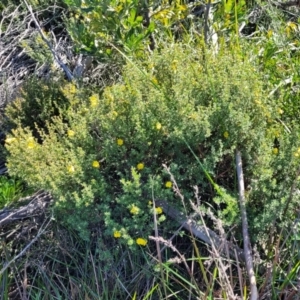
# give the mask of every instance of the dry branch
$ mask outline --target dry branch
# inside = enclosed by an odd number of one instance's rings
[[[42,38],[49,48],[56,62],[63,70],[69,81],[72,81],[74,77],[73,76],[72,72],[70,70],[63,62],[60,58],[59,56],[43,32],[41,27],[34,14],[32,8],[27,2],[28,1],[24,0],[24,2],[38,30]]]
[[[224,252],[227,246],[229,250],[229,253],[233,259],[236,259],[236,253],[240,262],[244,262],[244,255],[243,250],[235,245],[228,241],[224,241],[212,230],[202,225],[197,224],[195,220],[189,217],[187,217],[183,214],[170,205],[166,201],[160,200],[155,201],[156,206],[159,206],[163,208],[164,213],[182,225],[182,227],[191,232],[192,234],[206,243],[210,245],[214,244],[215,247]],[[225,257],[226,255],[225,251],[224,253]]]
[[[249,235],[248,230],[248,225],[246,209],[244,187],[244,180],[243,175],[241,155],[240,151],[236,151],[236,164],[238,181],[239,189],[239,198],[241,214],[242,222],[243,234],[244,252],[247,272],[249,277],[250,283],[250,288],[251,296],[250,300],[258,300],[258,292],[256,284],[256,280],[253,267],[253,260],[251,252],[251,247]]]
[[[52,200],[51,194],[41,191],[39,191],[32,196],[24,198],[19,200],[18,203],[23,202],[29,202],[28,204],[19,208],[12,209],[6,208],[0,210],[0,228],[10,223],[14,222],[18,220],[27,218],[43,214],[48,206]]]
[[[20,253],[13,257],[14,258],[4,264],[4,266],[0,271],[0,277],[1,277],[7,268],[12,264],[19,258],[24,255],[31,246],[39,239],[41,235],[43,235],[48,227],[52,220],[51,216],[50,218],[47,219],[47,223],[46,224],[46,220],[39,230],[37,234],[23,249]]]

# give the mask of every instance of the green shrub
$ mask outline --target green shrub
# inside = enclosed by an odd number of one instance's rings
[[[143,43],[149,35],[154,30],[153,23],[147,27],[143,23],[143,18],[141,14],[142,4],[138,0],[121,1],[117,0],[109,1],[106,0],[101,2],[93,0],[85,1],[63,0],[69,7],[74,10],[74,16],[67,20],[68,26],[68,30],[74,41],[78,49],[96,55],[103,57],[109,57],[111,60],[116,54],[112,46],[119,47],[126,52],[131,52],[144,50]]]
[[[25,128],[28,127],[36,138],[41,139],[37,129],[47,129],[46,123],[51,121],[53,117],[63,115],[63,112],[67,110],[73,103],[79,100],[74,97],[76,90],[75,85],[69,84],[63,80],[61,81],[44,79],[40,79],[33,77],[26,81],[23,85],[20,91],[20,95],[9,105],[6,108],[6,113],[9,118],[5,125],[7,127],[12,129],[19,127]]]
[[[183,4],[184,1],[168,1],[164,0],[159,2],[155,1],[121,0],[106,0],[102,1],[92,0],[83,1],[67,0],[63,0],[75,14],[66,20],[68,31],[71,36],[78,51],[83,51],[113,62],[124,62],[124,56],[120,54],[120,50],[130,56],[144,57],[144,52],[148,52],[149,47],[152,51],[159,43],[161,36],[168,37],[172,37],[172,26],[186,16],[188,11],[187,5]]]
[[[278,207],[287,201],[288,190],[279,200],[276,191],[286,183],[284,176],[295,174],[295,164],[290,163],[295,146],[291,148],[292,138],[285,135],[281,126],[274,121],[278,113],[269,97],[258,69],[245,59],[224,50],[214,58],[196,47],[192,48],[180,45],[173,45],[152,56],[146,61],[129,64],[124,69],[122,82],[106,88],[102,96],[94,94],[90,97],[78,90],[67,96],[70,106],[61,114],[56,115],[46,122],[46,129],[36,126],[36,130],[41,137],[41,144],[34,138],[32,129],[20,125],[13,131],[6,146],[9,152],[8,165],[11,174],[21,174],[30,186],[51,191],[56,199],[56,207],[63,213],[65,221],[87,238],[89,223],[102,221],[105,225],[107,234],[121,236],[121,240],[131,245],[139,237],[146,238],[151,230],[152,211],[148,203],[153,198],[164,198],[178,206],[178,201],[170,189],[169,177],[162,169],[163,162],[169,165],[184,196],[188,199],[192,197],[192,185],[198,185],[202,194],[203,201],[218,210],[219,215],[228,226],[237,221],[236,184],[234,162],[234,149],[239,148],[243,154],[246,184],[249,191],[249,208],[258,225],[267,224],[266,220],[279,214]],[[216,195],[202,170],[185,144],[191,147],[215,182],[227,190],[232,196],[223,198]],[[280,152],[273,151],[274,134],[282,135]],[[284,170],[283,175],[278,174],[278,163]],[[281,165],[280,159],[289,163],[285,166]],[[277,211],[268,208],[277,206]]]

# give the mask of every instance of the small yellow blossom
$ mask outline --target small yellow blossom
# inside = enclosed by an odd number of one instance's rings
[[[151,80],[154,85],[158,85],[158,81],[157,78],[153,77],[152,80]]]
[[[70,173],[74,173],[75,171],[75,170],[74,166],[70,165],[68,166],[67,167],[67,171]]]
[[[117,144],[120,146],[122,146],[124,143],[123,139],[119,138],[117,140]]]
[[[279,108],[278,111],[279,114],[283,114],[285,112],[283,110]]]
[[[223,135],[225,139],[226,137],[226,140],[229,136],[229,135],[228,131],[225,131]]]
[[[161,123],[157,122],[156,124],[156,128],[157,130],[161,130],[162,126]]]
[[[11,144],[16,141],[16,138],[10,137],[12,138],[6,138],[5,143],[7,144]]]
[[[99,103],[99,99],[98,95],[94,94],[90,97],[89,98],[90,102],[90,106],[93,107],[97,107]]]
[[[279,151],[278,148],[273,148],[272,152],[273,152],[274,155],[277,155]]]
[[[178,60],[174,60],[173,62],[172,60],[171,67],[174,72],[178,69],[177,68]]]
[[[138,214],[140,210],[136,205],[132,205],[130,212],[131,214],[136,215]]]
[[[68,137],[72,137],[75,136],[75,131],[71,130],[67,130],[69,131],[67,133]]]
[[[118,112],[114,111],[113,110],[112,114],[115,119],[118,115]]]
[[[160,207],[156,207],[155,210],[156,214],[158,214],[158,215],[163,213],[163,209]]]
[[[93,161],[92,163],[92,167],[96,168],[100,168],[100,165],[98,161]]]
[[[273,31],[272,30],[268,30],[267,35],[268,39],[269,38],[273,35]]]
[[[69,92],[69,93],[74,94],[76,93],[76,86],[74,84],[70,84],[69,86],[68,84]]]
[[[295,157],[299,157],[300,155],[300,148],[298,148],[296,152],[294,154]]]
[[[165,184],[165,187],[168,188],[172,188],[172,184],[173,185],[171,181],[167,181]]]
[[[137,240],[136,238],[136,243],[141,246],[146,246],[147,244],[147,240],[142,238],[138,238]]]
[[[254,102],[260,106],[262,104],[260,100],[255,100]]]
[[[29,137],[27,140],[27,147],[28,149],[32,149],[35,148],[36,144],[33,137]]]
[[[143,170],[144,168],[144,163],[140,163],[138,164],[137,165],[137,169],[139,170]]]
[[[197,118],[198,114],[195,112],[192,113],[187,117],[194,120],[198,119]]]
[[[114,234],[114,238],[120,238],[121,236],[121,232],[119,231],[114,231],[113,236]]]

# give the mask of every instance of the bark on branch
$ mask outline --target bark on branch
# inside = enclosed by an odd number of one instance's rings
[[[256,280],[253,267],[253,261],[251,251],[251,247],[249,235],[248,230],[248,225],[246,209],[244,187],[244,182],[242,166],[241,154],[239,150],[237,150],[236,155],[236,164],[238,181],[239,191],[239,198],[241,214],[242,222],[243,234],[244,252],[246,267],[250,282],[250,289],[251,295],[250,300],[258,300],[258,292],[256,284]]]
[[[32,196],[19,200],[20,201],[29,202],[28,204],[19,208],[12,209],[6,208],[0,210],[0,228],[8,224],[16,221],[22,219],[32,217],[38,215],[40,215],[45,212],[45,210],[48,206],[52,199],[51,195],[47,192],[39,191]]]

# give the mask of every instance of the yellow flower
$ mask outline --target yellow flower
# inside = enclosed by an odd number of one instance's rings
[[[69,92],[69,93],[74,94],[76,93],[76,86],[74,84],[70,84],[69,86],[68,84]]]
[[[172,183],[171,181],[167,181],[165,184],[166,189],[167,188],[171,188],[173,184]]]
[[[74,173],[75,171],[75,170],[74,166],[70,165],[68,166],[67,167],[67,171],[70,173]]]
[[[157,78],[153,77],[152,80],[151,80],[154,85],[157,85],[158,83],[158,82]]]
[[[155,208],[156,214],[162,214],[163,213],[163,209],[161,207],[157,207]]]
[[[72,130],[68,130],[67,134],[69,138],[70,137],[71,137],[75,136],[75,132]]]
[[[285,112],[283,110],[279,108],[278,111],[279,114],[283,114]]]
[[[96,168],[100,168],[100,165],[98,161],[93,161],[92,164],[93,167]]]
[[[5,143],[8,144],[12,144],[15,140],[16,142],[16,138],[10,137],[12,138],[6,138]]]
[[[99,98],[98,95],[94,94],[90,97],[89,98],[90,102],[90,106],[93,107],[97,107],[99,102]]]
[[[299,149],[298,147],[297,152],[294,153],[294,155],[295,157],[299,157],[300,153],[300,147]]]
[[[119,139],[121,138],[117,139],[117,144],[120,146],[122,146],[124,143],[123,139]]]
[[[35,148],[36,145],[33,137],[29,137],[27,140],[27,147],[28,149],[32,149]]]
[[[138,214],[140,210],[137,206],[133,205],[132,206],[130,212],[131,214],[136,215]]]
[[[267,35],[268,39],[269,38],[273,35],[273,31],[272,30],[268,30]]]
[[[161,130],[162,126],[161,123],[157,122],[156,124],[156,128],[157,130]]]
[[[272,151],[274,155],[277,155],[279,150],[277,149],[279,148],[273,148],[273,151]]]
[[[144,168],[144,164],[143,163],[139,163],[138,165],[137,163],[137,169],[139,170],[143,170]]]
[[[137,244],[141,246],[146,246],[147,244],[147,240],[142,238],[137,238],[136,241]]]
[[[229,135],[228,131],[225,131],[223,135],[225,139],[226,137],[226,140],[229,136]]]
[[[121,232],[119,231],[114,231],[113,236],[114,234],[114,238],[120,238],[121,236]]]

